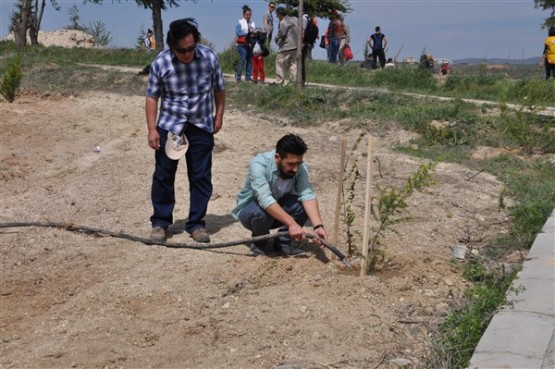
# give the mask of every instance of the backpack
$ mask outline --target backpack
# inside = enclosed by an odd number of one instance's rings
[[[309,17],[305,31],[303,41],[303,43],[313,45],[318,37],[319,31],[318,27],[315,25],[313,19]]]

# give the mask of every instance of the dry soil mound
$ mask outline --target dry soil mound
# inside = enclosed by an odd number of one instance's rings
[[[38,41],[45,46],[58,46],[70,48],[75,47],[80,47],[91,48],[96,46],[92,36],[82,31],[78,30],[60,29],[62,30],[51,31],[49,32],[39,31]],[[8,35],[7,40],[14,40],[14,36],[13,33]],[[30,40],[28,36],[28,44]]]

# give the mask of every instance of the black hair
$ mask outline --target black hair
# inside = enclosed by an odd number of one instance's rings
[[[288,154],[299,155],[304,155],[307,150],[307,146],[301,137],[293,134],[287,134],[278,141],[276,145],[276,152],[283,160]]]
[[[170,25],[169,30],[167,34],[167,43],[169,48],[173,48],[177,46],[177,43],[191,33],[193,35],[195,43],[199,43],[201,35],[198,29],[198,25],[194,18],[183,18],[185,19],[174,20]]]
[[[375,32],[380,32],[381,30],[380,26],[376,26],[375,28]]]
[[[550,26],[548,33],[548,36],[555,36],[555,26]]]
[[[249,6],[245,4],[245,5],[242,6],[243,12],[244,15],[247,11],[252,11],[250,7]]]
[[[286,9],[283,7],[277,7],[276,9],[276,13],[277,15],[281,15],[285,16],[286,14]]]

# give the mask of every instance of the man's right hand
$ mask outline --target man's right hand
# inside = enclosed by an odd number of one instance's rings
[[[153,131],[149,131],[148,138],[148,143],[151,148],[155,150],[159,150],[160,148],[160,136],[157,130],[151,130]]]
[[[302,227],[296,223],[293,225],[289,226],[289,229],[288,227],[290,237],[295,240],[303,240],[307,237],[305,237],[305,233]]]

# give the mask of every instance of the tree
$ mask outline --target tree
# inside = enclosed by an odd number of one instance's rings
[[[152,9],[153,31],[156,43],[156,50],[161,52],[164,48],[164,39],[162,19],[162,11],[167,9],[167,7],[178,7],[179,5],[176,0],[135,0],[139,6],[142,6],[146,9]],[[197,0],[190,0],[194,2],[197,2]]]
[[[46,0],[41,0],[39,5],[39,0],[21,0],[16,5],[16,9],[12,12],[10,22],[10,31],[13,32],[17,49],[20,50],[27,45],[27,32],[29,29],[29,35],[32,45],[38,44],[38,34],[46,5]],[[60,9],[56,1],[57,0],[49,0],[56,11]]]
[[[179,0],[134,0],[138,5],[143,7],[146,9],[151,9],[152,13],[153,27],[153,31],[156,43],[156,50],[161,52],[164,48],[164,37],[163,33],[162,12],[163,10],[167,10],[168,6],[171,7],[179,7]],[[101,4],[104,0],[84,0],[84,2],[94,3],[97,4]],[[190,0],[195,3],[199,0]]]
[[[352,10],[348,0],[303,0],[303,12],[308,14],[314,16],[325,19],[330,17],[333,13],[333,11],[336,11],[344,13],[348,13]],[[289,9],[296,9],[299,5],[299,0],[277,0],[276,3],[284,5]]]
[[[555,26],[555,0],[534,0],[536,9],[537,8],[541,8],[545,10],[551,9],[551,16],[544,21],[543,27],[546,28],[551,26]]]
[[[14,38],[17,50],[21,50],[26,47],[27,43],[27,37],[26,37],[30,15],[31,9],[31,0],[21,0],[16,6],[16,10],[12,11],[11,16],[10,30],[14,33]]]
[[[75,30],[83,30],[83,28],[80,24],[80,19],[79,10],[76,4],[75,4],[69,9],[68,14],[70,18],[71,25],[65,27],[66,29]]]
[[[39,7],[39,0],[35,0],[31,10],[29,21],[29,34],[32,45],[38,45],[38,35],[44,12],[46,5],[46,0],[40,0],[40,10]],[[56,10],[60,10],[60,8],[55,0],[50,0],[52,7]]]

